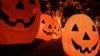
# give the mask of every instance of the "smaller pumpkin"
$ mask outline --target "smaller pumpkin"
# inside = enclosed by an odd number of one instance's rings
[[[42,12],[41,17],[40,26],[39,31],[36,37],[37,38],[42,39],[46,41],[48,41],[52,39],[53,35],[53,31],[54,29],[53,24],[53,20],[51,16],[47,14],[43,13]]]
[[[91,18],[86,15],[82,14],[77,14],[72,16],[68,19],[68,20],[65,25],[64,30],[62,34],[62,42],[65,53],[66,54],[68,54],[70,56],[94,56],[98,53],[99,49],[99,35],[97,29],[95,25],[91,19]]]
[[[54,24],[54,28],[53,39],[57,39],[61,37],[62,36],[62,32],[61,23],[57,21],[59,20],[55,19],[53,20]]]

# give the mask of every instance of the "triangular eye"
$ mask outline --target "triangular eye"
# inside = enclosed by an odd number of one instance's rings
[[[45,24],[45,21],[43,19],[41,23]]]
[[[75,24],[73,28],[72,27],[72,31],[78,31],[78,28],[76,24]]]
[[[96,29],[93,25],[93,31],[96,31]]]

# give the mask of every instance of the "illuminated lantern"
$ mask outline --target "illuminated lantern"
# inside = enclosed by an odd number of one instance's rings
[[[36,38],[42,39],[46,41],[48,41],[52,39],[53,35],[53,29],[54,31],[53,24],[53,20],[51,16],[43,13],[42,12],[41,17],[40,26],[39,31]]]
[[[11,1],[7,0],[0,0],[1,4],[0,9],[0,44],[22,44],[31,43],[34,39],[34,38],[36,35],[39,27],[40,17],[40,9],[38,0],[9,0]]]
[[[58,22],[58,20],[55,19],[53,20],[54,24],[54,30],[53,39],[58,39],[60,36],[61,38],[62,32],[61,24]]]
[[[82,14],[78,14],[71,16],[66,23],[62,34],[62,42],[65,53],[69,55],[70,56],[95,56],[97,53],[99,49],[99,37],[98,32],[95,25],[91,19],[91,18],[86,15]]]

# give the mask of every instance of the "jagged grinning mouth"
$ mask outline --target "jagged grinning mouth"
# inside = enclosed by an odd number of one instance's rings
[[[58,36],[56,32],[53,33],[57,36]]]
[[[22,23],[24,27],[25,28],[26,28],[33,24],[33,23],[35,19],[35,15],[34,15],[31,17],[29,22],[27,23],[25,22],[21,19],[19,19],[15,22],[13,22],[9,21],[9,16],[7,15],[0,9],[0,16],[3,21],[7,24],[13,27],[16,26],[17,23]]]
[[[47,35],[52,35],[54,33],[52,32],[48,32],[43,29],[41,30]]]
[[[83,50],[82,51],[82,47],[76,43],[72,38],[71,41],[72,39],[72,44],[73,44],[76,50],[80,50],[80,52],[84,54],[86,51],[90,54],[92,51],[93,50],[95,50],[97,46],[98,42],[93,46],[91,50],[87,49],[89,48],[87,47]]]

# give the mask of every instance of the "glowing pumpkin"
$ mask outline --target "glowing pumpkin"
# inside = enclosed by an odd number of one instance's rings
[[[40,17],[40,9],[38,0],[9,0],[11,1],[7,0],[0,0],[1,1],[0,12],[0,44],[18,44],[31,43],[34,39],[34,38],[36,35],[39,27]]]
[[[47,14],[42,13],[41,16],[40,26],[39,31],[36,38],[42,39],[46,41],[48,41],[52,39],[53,35],[53,29],[54,31],[53,24],[53,20],[51,16]]]
[[[95,25],[91,19],[87,15],[81,14],[77,14],[75,15],[74,15],[70,17],[65,25],[64,30],[62,34],[62,42],[65,53],[69,55],[70,56],[95,56],[97,53],[99,49],[99,37],[98,32]]]
[[[59,20],[54,19],[53,21],[54,23],[54,30],[53,39],[57,39],[61,37],[62,33],[62,31],[61,24],[57,21]]]

